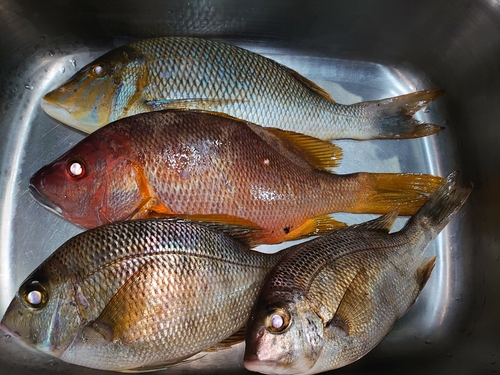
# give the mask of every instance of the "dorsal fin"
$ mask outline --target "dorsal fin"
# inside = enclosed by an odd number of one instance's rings
[[[285,67],[291,74],[295,78],[299,81],[306,87],[310,90],[331,102],[335,103],[334,99],[333,99],[329,93],[328,93],[322,88],[312,81],[306,78],[294,70],[287,67]]]
[[[383,215],[375,219],[362,223],[353,225],[349,227],[349,229],[362,230],[373,231],[377,231],[381,232],[388,233],[392,227],[399,214],[399,208],[393,211]]]
[[[342,149],[339,147],[327,141],[299,133],[273,128],[264,128],[264,130],[274,135],[291,147],[293,152],[308,161],[314,168],[331,172],[330,169],[338,166],[342,157]]]

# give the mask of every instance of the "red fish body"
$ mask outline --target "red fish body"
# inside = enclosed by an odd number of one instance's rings
[[[276,133],[255,125],[209,114],[183,111],[161,111],[143,114],[116,121],[94,132],[58,159],[35,174],[31,181],[31,190],[40,201],[69,220],[85,228],[127,219],[155,217],[174,214],[191,218],[204,216],[224,222],[238,220],[263,228],[259,242],[275,243],[321,233],[344,225],[325,215],[340,211],[360,213],[387,213],[400,206],[402,214],[411,215],[427,200],[427,194],[436,189],[444,180],[439,177],[416,174],[379,174],[361,173],[346,175],[336,175],[314,168],[307,156],[314,156],[312,151],[303,158],[284,133]],[[318,149],[334,150],[334,146],[318,140]],[[314,144],[315,138],[304,138]]]

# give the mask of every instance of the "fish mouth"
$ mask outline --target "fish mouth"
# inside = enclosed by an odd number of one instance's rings
[[[29,188],[30,192],[35,200],[43,207],[59,216],[63,217],[63,214],[62,209],[46,199],[36,188],[32,183],[30,183]]]
[[[41,106],[44,111],[50,116],[63,123],[69,126],[77,129],[86,133],[90,133],[96,130],[98,128],[96,127],[78,120],[65,108],[59,105],[52,102],[47,97],[48,93],[41,101]]]
[[[255,355],[255,358],[247,359],[244,360],[244,367],[248,370],[253,372],[257,372],[265,374],[291,374],[283,368],[277,365],[277,363],[273,361],[259,360]]]

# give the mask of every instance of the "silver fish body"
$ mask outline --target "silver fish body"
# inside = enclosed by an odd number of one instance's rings
[[[229,338],[243,327],[266,274],[282,256],[282,252],[270,255],[253,251],[236,239],[212,228],[191,222],[166,220],[139,220],[108,225],[85,232],[67,241],[24,281],[2,320],[2,327],[32,347],[71,363],[94,368],[117,371],[158,369],[183,360],[201,351],[231,344]]]
[[[245,368],[267,374],[313,374],[338,368],[354,362],[366,354],[384,338],[396,320],[402,317],[413,304],[429,277],[434,266],[435,258],[425,260],[423,254],[428,244],[434,239],[465,201],[470,192],[470,187],[458,187],[455,176],[451,175],[445,185],[438,189],[402,230],[389,234],[389,230],[398,213],[388,214],[375,220],[336,231],[296,247],[271,272],[252,311],[247,327],[245,357]]]
[[[411,116],[441,94],[440,90],[427,90],[387,99],[346,105],[335,103],[325,91],[296,72],[272,60],[238,47],[205,39],[180,37],[161,37],[136,41],[111,51],[84,67],[67,82],[43,97],[42,107],[48,114],[69,125],[89,133],[110,122],[139,113],[165,109],[191,109],[221,113],[264,126],[297,132],[326,140],[344,138],[362,139],[385,138],[406,138],[419,137],[437,132],[442,128],[436,125],[420,123]]]

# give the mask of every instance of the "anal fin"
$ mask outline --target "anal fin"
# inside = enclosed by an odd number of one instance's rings
[[[416,274],[417,283],[419,286],[420,290],[422,290],[426,284],[431,275],[432,271],[433,270],[435,266],[436,256],[435,256],[430,259],[425,260],[421,266],[417,269]]]
[[[301,225],[299,227],[288,232],[285,232],[284,241],[295,240],[312,236],[320,235],[325,234],[334,230],[344,228],[347,226],[345,223],[335,220],[331,216],[327,215],[321,215],[307,220]]]

